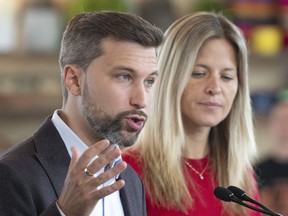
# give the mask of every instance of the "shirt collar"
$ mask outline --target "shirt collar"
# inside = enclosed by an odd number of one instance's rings
[[[72,146],[76,147],[78,151],[79,151],[81,155],[88,147],[76,134],[72,131],[60,117],[61,110],[56,110],[53,115],[52,117],[52,121],[59,133],[61,137],[64,142],[70,157],[72,156],[71,148]]]

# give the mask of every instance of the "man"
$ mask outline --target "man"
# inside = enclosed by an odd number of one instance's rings
[[[70,21],[64,33],[61,45],[60,56],[61,77],[63,85],[63,106],[61,110],[56,110],[52,116],[48,117],[36,133],[31,137],[10,149],[1,156],[0,165],[0,215],[63,215],[70,216],[79,215],[83,216],[90,215],[126,215],[137,216],[146,215],[143,186],[137,175],[121,158],[118,146],[129,146],[133,144],[147,119],[146,109],[152,95],[151,88],[157,76],[156,47],[162,43],[162,32],[157,28],[137,16],[114,12],[91,12],[77,15]]]

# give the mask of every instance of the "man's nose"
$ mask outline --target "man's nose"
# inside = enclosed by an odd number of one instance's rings
[[[137,84],[139,85],[135,85],[135,87],[131,89],[131,93],[130,104],[138,109],[145,108],[147,106],[148,102],[148,93],[144,84]]]

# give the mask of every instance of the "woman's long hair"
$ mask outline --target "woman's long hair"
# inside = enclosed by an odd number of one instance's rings
[[[183,160],[182,156],[185,143],[185,134],[182,121],[180,100],[190,76],[200,49],[207,40],[218,38],[225,39],[231,43],[235,50],[237,62],[238,90],[229,115],[218,125],[212,128],[209,139],[209,147],[212,164],[217,176],[218,185],[224,186],[235,185],[244,189],[248,192],[252,191],[250,182],[254,182],[252,175],[252,160],[256,153],[256,147],[253,128],[248,82],[247,49],[243,36],[237,27],[226,18],[220,14],[205,12],[200,12],[182,17],[174,22],[166,32],[164,42],[159,53],[159,76],[154,87],[154,97],[149,118],[134,147],[140,154],[141,165],[143,163],[144,182],[152,199],[156,205],[176,208],[185,212],[193,204],[194,198],[190,195],[185,176],[185,172],[182,168]],[[225,206],[231,211],[242,212],[234,206],[230,207]]]

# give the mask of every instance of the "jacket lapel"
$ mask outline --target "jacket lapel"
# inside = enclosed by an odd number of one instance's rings
[[[146,211],[145,198],[144,187],[142,182],[139,177],[133,169],[128,165],[126,169],[120,175],[120,179],[122,179],[125,181],[125,185],[120,191],[120,196],[125,215],[126,216],[146,216]]]
[[[57,130],[53,124],[51,120],[51,116],[46,119],[46,120],[39,129],[33,136],[35,143],[36,151],[36,155],[47,174],[47,175],[51,182],[51,184],[55,191],[58,198],[62,190],[68,169],[70,161],[70,157],[67,151],[66,147]]]

